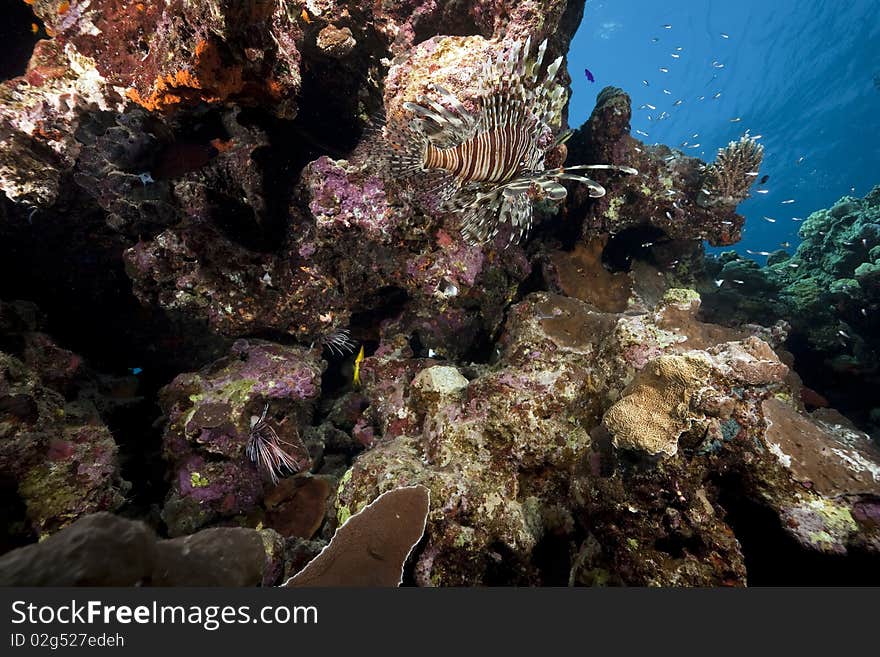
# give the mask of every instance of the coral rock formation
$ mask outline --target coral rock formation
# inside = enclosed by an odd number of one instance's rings
[[[749,196],[749,189],[755,181],[763,158],[763,147],[752,138],[745,136],[738,141],[731,142],[719,151],[715,161],[706,167],[702,177],[700,193],[697,200],[698,204],[703,207],[711,207],[717,205],[735,206]]]
[[[173,537],[187,534],[221,518],[235,518],[257,511],[263,498],[266,474],[247,458],[246,449],[255,418],[269,405],[272,425],[292,456],[310,419],[314,402],[320,394],[321,363],[313,351],[242,339],[234,344],[229,356],[208,366],[200,372],[180,375],[160,392],[160,399],[168,420],[163,440],[165,453],[172,471],[172,488],[162,513]],[[302,469],[309,470],[310,462],[300,462]]]
[[[608,193],[600,199],[591,199],[584,190],[573,187],[567,209],[567,220],[583,221],[582,231],[585,241],[604,233],[616,233],[629,228],[650,226],[659,229],[662,235],[674,240],[704,239],[715,245],[725,245],[737,242],[744,219],[735,213],[735,203],[706,207],[699,203],[703,185],[700,160],[664,146],[645,144],[629,135],[629,123],[631,113],[630,98],[624,91],[609,86],[599,93],[596,106],[589,119],[574,135],[568,144],[568,160],[572,162],[603,162],[634,167],[640,175],[615,178],[614,184],[607,185]],[[597,173],[597,181],[603,184],[606,178]]]
[[[743,222],[734,205],[746,195],[762,152],[750,139],[733,144],[710,166],[666,146],[645,144],[630,135],[631,101],[623,89],[604,88],[589,119],[567,143],[567,161],[634,167],[640,175],[595,172],[609,192],[599,199],[573,184],[562,209],[540,203],[530,240],[504,249],[505,235],[482,247],[470,246],[426,184],[426,200],[381,172],[372,114],[393,121],[432,84],[442,84],[469,108],[479,93],[478,72],[516,39],[548,40],[547,62],[565,53],[583,5],[558,1],[361,3],[344,0],[134,3],[33,1],[51,36],[38,42],[25,73],[0,86],[0,296],[37,301],[52,320],[44,327],[29,304],[0,304],[0,489],[9,495],[2,549],[45,538],[2,562],[13,583],[278,583],[301,571],[347,521],[399,488],[419,491],[410,511],[427,511],[424,536],[418,513],[382,564],[396,584],[408,555],[405,580],[416,584],[730,585],[812,582],[820,571],[835,583],[879,582],[878,454],[866,436],[828,407],[855,408],[858,427],[880,426],[876,404],[880,263],[880,187],[863,199],[847,199],[805,221],[797,255],[774,254],[765,270],[728,254],[704,265],[711,278],[743,281],[690,289],[701,274],[701,240],[720,246],[738,241]],[[294,466],[266,472],[251,460],[247,446],[275,438]],[[105,510],[145,519],[169,541],[117,517],[87,515]],[[241,568],[204,569],[226,555],[235,554]],[[359,564],[376,556],[354,540]],[[357,360],[339,346],[364,348]],[[551,156],[562,167],[566,148]]]

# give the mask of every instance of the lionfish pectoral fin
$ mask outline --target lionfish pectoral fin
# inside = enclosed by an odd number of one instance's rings
[[[624,165],[595,164],[593,165],[578,165],[561,167],[543,172],[544,175],[556,175],[560,173],[582,170],[607,170],[616,171],[632,175],[637,175],[639,171],[634,168]]]
[[[437,200],[442,211],[451,211],[449,204],[452,199],[454,199],[459,189],[459,184],[454,175],[447,171],[440,169],[431,169],[426,172],[420,183],[423,193],[431,196]]]
[[[510,197],[504,197],[499,216],[502,222],[510,223],[512,229],[509,238],[509,244],[519,243],[523,238],[531,229],[533,213],[532,205],[530,200],[526,195],[522,194]]]
[[[533,214],[532,202],[525,193],[530,183],[525,180],[525,187],[516,189],[511,184],[482,196],[463,212],[462,232],[466,240],[473,245],[482,245],[495,238],[504,224],[508,224],[510,228],[508,244],[518,243],[531,229]]]
[[[497,232],[497,220],[501,202],[500,195],[492,195],[479,197],[470,205],[463,210],[461,227],[462,233],[468,243],[472,245],[481,245],[491,240]]]
[[[560,184],[554,181],[544,181],[539,184],[542,190],[548,199],[552,201],[560,201],[566,198],[567,194],[566,188]]]

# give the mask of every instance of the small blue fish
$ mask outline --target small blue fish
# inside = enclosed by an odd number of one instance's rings
[[[143,370],[142,368],[138,367],[129,368],[132,374],[136,376],[140,374]]]
[[[595,79],[593,75],[589,69],[586,68],[584,69],[586,77],[591,83],[595,83]]]

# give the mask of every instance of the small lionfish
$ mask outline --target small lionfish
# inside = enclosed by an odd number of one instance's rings
[[[587,184],[590,197],[602,197],[606,189],[580,172],[590,169],[604,169],[636,174],[632,167],[605,164],[547,167],[547,160],[560,165],[565,153],[563,144],[572,133],[565,132],[553,139],[548,139],[566,101],[566,89],[553,81],[563,61],[560,56],[547,67],[545,76],[539,80],[539,73],[547,45],[546,40],[540,44],[535,57],[530,58],[530,36],[524,43],[517,41],[494,61],[486,62],[479,76],[480,91],[475,111],[469,112],[456,96],[437,84],[429,84],[427,88],[437,99],[420,96],[402,107],[413,115],[406,123],[392,122],[385,126],[385,137],[391,150],[387,160],[392,175],[403,178],[420,178],[440,200],[441,210],[461,213],[463,235],[473,244],[485,243],[496,236],[500,225],[506,223],[512,226],[510,243],[517,242],[531,229],[534,202],[545,200],[559,202],[567,196],[567,190],[559,181],[570,180]]]
[[[247,445],[246,452],[249,459],[268,474],[273,484],[277,484],[279,478],[308,468],[312,463],[306,446],[298,439],[296,444],[288,443],[281,439],[266,419],[269,409],[267,402],[260,417],[252,416],[251,421],[251,428]],[[293,448],[297,456],[292,456],[284,449],[283,444]]]
[[[356,343],[352,338],[349,329],[340,329],[323,337],[321,341],[322,345],[328,349],[332,353],[336,355],[341,356],[347,353],[352,353],[355,349]]]

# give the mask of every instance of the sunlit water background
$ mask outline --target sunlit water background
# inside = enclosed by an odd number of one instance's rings
[[[736,251],[773,251],[786,242],[790,253],[797,247],[799,220],[847,195],[862,196],[880,182],[880,90],[874,76],[880,76],[880,0],[587,0],[583,21],[571,45],[567,63],[573,80],[569,122],[575,128],[588,118],[599,90],[609,85],[623,88],[632,97],[632,135],[648,143],[662,143],[681,149],[685,154],[711,161],[719,148],[749,132],[760,136],[766,152],[760,173],[770,179],[737,208],[748,220]],[[589,83],[583,69],[591,70],[596,83]],[[657,109],[637,109],[649,103]],[[665,110],[669,118],[657,120]]]

